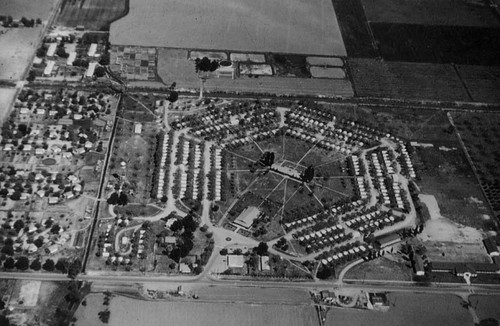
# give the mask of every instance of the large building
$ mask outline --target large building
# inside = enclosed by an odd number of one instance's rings
[[[260,212],[260,211],[257,207],[253,206],[249,206],[235,219],[234,223],[247,229],[251,227],[253,223],[254,220],[259,216]]]

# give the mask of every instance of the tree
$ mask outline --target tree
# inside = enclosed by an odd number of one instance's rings
[[[62,259],[59,259],[55,265],[55,269],[56,269],[62,273],[66,273],[68,270],[67,261],[65,259],[61,258]]]
[[[260,242],[258,246],[254,248],[254,250],[257,254],[261,256],[269,254],[268,253],[268,247],[267,243],[263,242]]]
[[[12,256],[14,254],[14,250],[12,245],[7,245],[7,244],[2,248],[1,253],[2,253],[6,255]]]
[[[55,267],[55,264],[53,260],[49,259],[47,259],[43,265],[42,268],[47,271],[51,272],[54,271]]]
[[[44,239],[43,236],[38,237],[37,239],[35,239],[33,243],[39,248],[43,246],[44,242],[43,243]]]
[[[198,224],[193,218],[192,214],[188,214],[187,216],[183,218],[182,223],[184,227],[185,231],[192,232],[194,232],[198,226]]]
[[[106,51],[101,57],[99,61],[99,64],[103,66],[109,65],[110,63],[110,57],[109,52]]]
[[[228,250],[226,248],[222,248],[224,249],[221,249],[219,253],[221,254],[219,255],[226,256],[228,254]]]
[[[46,56],[48,49],[45,45],[42,45],[41,47],[37,49],[36,54],[37,57],[42,58]]]
[[[80,259],[76,258],[78,259],[73,260],[73,262],[69,265],[68,272],[68,277],[72,279],[76,278],[76,277],[81,270],[82,266]]]
[[[61,227],[57,224],[53,225],[50,231],[53,234],[58,234],[60,231]]]
[[[25,225],[23,221],[20,219],[19,219],[15,221],[14,226],[14,230],[15,228],[16,232],[18,232],[22,229],[23,229]]]
[[[171,231],[176,232],[182,230],[183,226],[183,225],[182,221],[181,221],[177,219],[177,220],[174,221],[170,227]]]
[[[35,271],[39,271],[41,268],[41,263],[39,259],[36,259],[31,263],[30,268],[31,269]]]
[[[0,325],[5,326],[10,326],[10,322],[8,318],[6,316],[2,315],[0,315]]]
[[[62,58],[68,58],[69,56],[69,55],[66,51],[63,45],[63,43],[61,43],[61,45],[57,47],[56,54],[58,56]]]
[[[28,269],[30,264],[29,265],[29,260],[27,257],[23,256],[21,256],[17,261],[15,265],[16,268],[20,270],[26,270]]]
[[[107,202],[110,205],[116,205],[118,203],[119,195],[115,192],[113,192],[108,199]]]
[[[128,203],[128,199],[127,195],[123,192],[121,192],[118,199],[117,204],[122,206],[126,206]]]
[[[95,76],[100,77],[104,77],[106,74],[106,69],[104,67],[100,66],[96,67],[94,72]]]
[[[15,266],[15,262],[13,258],[11,257],[9,257],[5,260],[4,264],[4,268],[9,269],[13,269]]]
[[[209,72],[213,72],[219,67],[219,63],[215,60],[211,60],[207,57],[203,57],[202,59],[198,58],[195,61],[195,70],[198,75],[201,82],[200,89],[200,99],[204,98],[203,97],[203,92],[204,84],[209,75]]]
[[[331,269],[323,265],[321,265],[318,270],[317,275],[318,278],[321,279],[328,279],[330,276],[331,278],[332,273]]]
[[[313,180],[314,176],[314,169],[311,164],[310,166],[308,166],[301,176],[302,181],[306,183],[307,183]]]
[[[179,92],[174,91],[170,91],[169,95],[167,99],[170,103],[173,103],[177,101],[179,96],[178,93]]]

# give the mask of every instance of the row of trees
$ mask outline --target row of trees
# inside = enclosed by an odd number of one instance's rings
[[[9,15],[10,16],[0,16],[0,21],[2,21],[2,25],[5,27],[19,27],[19,23],[15,22],[14,21],[13,17]],[[35,25],[38,25],[42,23],[42,22],[40,18],[34,19],[29,19],[25,17],[20,18],[20,23],[24,25],[26,27],[35,27]]]
[[[18,269],[16,270],[25,271],[29,269],[36,271],[38,271],[42,269],[49,272],[56,270],[64,274],[67,273],[69,278],[75,278],[81,270],[82,266],[81,260],[77,258],[70,262],[69,260],[62,258],[55,262],[51,259],[48,259],[42,264],[39,258],[37,258],[30,262],[29,258],[25,256],[21,256],[16,260],[12,257],[6,257],[3,263],[3,267],[7,270]]]

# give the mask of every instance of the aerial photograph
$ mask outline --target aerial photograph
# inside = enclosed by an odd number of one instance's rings
[[[500,326],[500,0],[0,0],[0,326]]]

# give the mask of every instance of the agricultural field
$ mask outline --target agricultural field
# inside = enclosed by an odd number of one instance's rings
[[[457,65],[456,68],[459,75],[473,100],[478,102],[495,103],[500,102],[500,95],[498,91],[498,85],[500,85],[500,66],[481,66],[461,65]]]
[[[63,0],[60,12],[55,23],[69,27],[84,26],[86,30],[99,31],[107,31],[112,22],[124,16],[128,13],[128,0]]]
[[[500,50],[494,41],[500,39],[500,29],[487,27],[482,28],[461,26],[440,26],[382,23],[371,23],[370,25],[379,48],[380,54],[384,60],[391,61],[423,62],[434,63],[449,63],[475,65],[500,65]]]
[[[361,0],[331,0],[335,9],[336,15],[348,57],[353,58],[374,58],[378,56],[374,43],[375,43],[371,34],[370,26],[367,21]]]
[[[242,0],[234,0],[230,2],[219,0],[208,3],[201,1],[191,3],[175,0],[164,1],[154,0],[131,0],[129,14],[111,25],[110,43],[118,45],[152,46],[191,49],[220,50],[231,50],[243,52],[268,52],[345,56],[345,50],[332,3],[328,0],[310,2],[297,0],[284,2],[278,2]],[[134,27],[139,23],[143,27],[139,29]],[[305,17],[317,17],[314,21]],[[148,24],[143,25],[144,20],[148,20]],[[173,6],[177,10],[168,10]]]
[[[500,214],[500,176],[497,163],[500,158],[500,154],[499,150],[500,144],[500,134],[498,128],[500,121],[500,115],[492,113],[455,113],[453,116],[457,129],[461,136],[478,173],[482,186],[496,214]]]
[[[468,101],[472,100],[469,96],[453,66],[441,64],[385,61],[370,59],[364,59],[352,58],[347,60],[349,61],[353,83],[357,96],[362,97],[386,97],[406,99],[422,99],[442,101]],[[480,101],[484,99],[479,97],[473,99]],[[492,90],[492,95],[497,93]]]
[[[159,325],[165,322],[166,317],[169,323],[192,325],[199,324],[202,319],[204,325],[218,325],[223,326],[236,325],[287,325],[294,326],[313,325],[318,322],[315,310],[310,306],[267,304],[246,304],[199,302],[154,302],[129,298],[120,296],[112,297],[109,307],[110,315],[108,325],[113,326],[123,326],[143,324],[148,325]],[[97,312],[106,308],[102,303],[102,299],[89,301],[88,305],[80,308],[75,316],[82,316],[82,323],[78,320],[75,325],[82,326],[99,323]]]
[[[389,293],[388,298],[391,306],[387,312],[381,312],[365,310],[349,309],[341,309],[333,308],[328,312],[325,326],[342,325],[346,325],[359,326],[363,325],[384,326],[394,326],[401,325],[411,320],[413,325],[441,326],[470,325],[474,324],[471,314],[461,306],[462,300],[459,296],[445,295],[440,295]],[[443,311],[448,312],[443,315]]]
[[[430,25],[453,26],[488,27],[499,27],[500,23],[495,16],[494,10],[485,3],[473,0],[441,0],[435,1],[431,0],[409,1],[387,0],[362,0],[367,19],[371,23],[385,23],[408,24]]]

